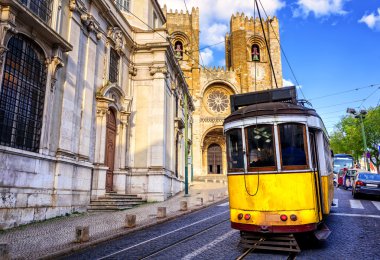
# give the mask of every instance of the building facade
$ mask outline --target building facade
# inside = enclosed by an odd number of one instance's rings
[[[90,202],[110,192],[122,194],[136,194],[149,201],[162,201],[183,189],[185,165],[186,129],[191,129],[193,105],[189,89],[163,25],[167,21],[156,0],[118,0],[114,1],[98,0],[2,0],[0,6],[0,218],[0,228],[6,228],[67,214],[86,211]]]
[[[177,58],[186,77],[195,106],[193,117],[193,159],[193,166],[194,176],[203,176],[211,174],[226,174],[227,170],[226,163],[226,153],[225,140],[223,134],[223,120],[230,112],[229,99],[230,95],[263,90],[282,86],[282,71],[278,21],[276,17],[270,18],[263,22],[265,37],[259,19],[248,18],[243,14],[232,15],[230,22],[230,31],[225,38],[225,52],[226,64],[225,68],[205,68],[199,58],[199,35],[200,31],[199,22],[199,8],[194,8],[189,12],[168,10],[165,5],[163,11],[167,20],[166,26],[170,34]],[[270,56],[272,60],[273,71],[271,67]],[[268,44],[266,48],[265,36]]]

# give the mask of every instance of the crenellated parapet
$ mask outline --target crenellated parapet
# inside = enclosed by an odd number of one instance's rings
[[[260,19],[257,17],[254,19],[253,17],[249,17],[242,13],[237,12],[237,14],[233,14],[231,17],[230,23],[231,29],[231,33],[238,30],[252,31],[260,32],[262,31]],[[274,30],[278,30],[278,20],[276,16],[272,17],[269,16],[268,19],[261,19],[263,22],[264,28],[267,32],[270,27],[272,27],[276,29]]]
[[[201,70],[202,72],[206,72],[218,74],[222,74],[235,73],[235,71],[231,68],[227,68],[223,66],[214,67],[216,66],[212,67],[202,67]]]
[[[171,9],[167,9],[166,4],[162,9],[163,12],[166,17],[167,21],[167,24],[177,25],[180,27],[184,27],[188,26],[192,27],[193,30],[199,30],[199,8],[194,6],[189,14],[188,10],[179,10],[175,9],[174,11]]]

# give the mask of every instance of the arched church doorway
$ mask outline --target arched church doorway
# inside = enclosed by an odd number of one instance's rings
[[[222,148],[217,144],[212,144],[208,147],[207,156],[208,174],[222,174]]]
[[[115,154],[116,132],[116,120],[115,113],[111,110],[109,110],[107,114],[106,133],[106,143],[105,160],[105,164],[108,168],[106,175],[106,192],[109,192],[113,190],[113,178],[114,164]]]

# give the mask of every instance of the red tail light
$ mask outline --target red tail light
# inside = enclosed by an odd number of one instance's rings
[[[282,221],[285,221],[289,218],[285,215],[281,215],[280,218]]]
[[[356,181],[355,185],[358,186],[365,186],[365,183],[361,181]]]
[[[240,221],[243,217],[243,214],[241,213],[239,215],[238,213],[238,218]]]
[[[246,219],[244,220],[248,220],[252,217],[251,216],[250,214],[245,214],[244,218]]]

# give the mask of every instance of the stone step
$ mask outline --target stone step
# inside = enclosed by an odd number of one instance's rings
[[[91,202],[95,201],[100,202],[138,202],[145,203],[146,201],[147,200],[143,200],[140,198],[126,198],[128,199],[120,198],[99,198],[99,199],[91,201]]]
[[[131,199],[133,200],[140,199],[142,198],[135,196],[136,197],[126,196],[122,197],[124,196],[102,196],[97,198],[99,199],[97,200],[106,199],[124,199],[126,200]]]
[[[107,202],[101,201],[92,201],[90,205],[91,206],[136,206],[144,203],[140,202],[137,201],[135,202],[130,202],[120,201],[116,202],[112,201]]]
[[[146,201],[136,195],[126,194],[118,194],[114,192],[107,192],[104,196],[100,197],[96,200],[91,201],[90,206],[89,204],[88,210],[89,212],[94,211],[115,211],[129,209],[147,202]]]
[[[126,194],[110,193],[106,193],[105,196],[116,197],[138,197],[138,195],[132,194]]]
[[[87,210],[90,212],[99,211],[117,211],[130,209],[133,207],[131,206],[92,206],[90,205]]]

